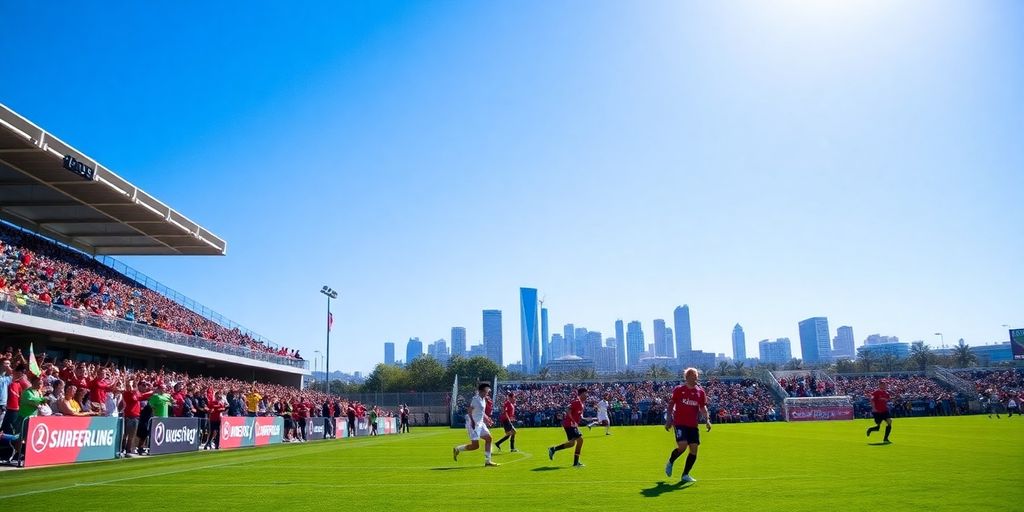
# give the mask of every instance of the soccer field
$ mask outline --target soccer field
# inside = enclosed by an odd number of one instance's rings
[[[583,468],[572,468],[572,450],[562,450],[549,462],[545,448],[565,439],[562,429],[521,429],[516,453],[494,452],[500,467],[484,468],[482,451],[464,453],[453,463],[450,447],[466,441],[465,431],[444,428],[416,429],[409,435],[321,441],[304,444],[102,462],[0,473],[0,503],[3,509],[109,510],[115,508],[150,510],[455,510],[678,510],[692,506],[702,511],[731,510],[1024,510],[1024,419],[974,417],[895,419],[891,445],[880,445],[881,436],[864,437],[869,421],[716,425],[710,433],[703,432],[699,457],[692,474],[699,482],[684,487],[677,483],[685,457],[678,460],[673,478],[664,476],[664,464],[673,445],[671,434],[658,427],[615,427],[609,437],[600,429],[584,430]]]

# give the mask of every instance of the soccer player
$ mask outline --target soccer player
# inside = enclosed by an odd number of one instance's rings
[[[597,403],[597,424],[599,424],[605,428],[605,435],[610,435],[610,420],[608,412],[609,404],[609,400],[611,397],[610,393],[605,393],[604,397]]]
[[[1012,417],[1015,412],[1018,416],[1020,416],[1020,408],[1018,403],[1012,395],[1011,395],[1008,401],[1007,407],[1008,417]]]
[[[561,450],[575,446],[573,467],[585,467],[579,460],[584,438],[578,428],[581,422],[592,421],[592,418],[584,418],[584,403],[587,397],[588,391],[586,388],[582,387],[577,390],[577,396],[570,402],[569,409],[563,420],[563,427],[566,433],[567,441],[560,445],[549,447],[548,452],[549,460],[553,460],[554,453]]]
[[[453,447],[453,459],[457,462],[459,453],[465,451],[472,451],[479,448],[479,439],[485,439],[485,466],[496,466],[500,465],[491,461],[491,449],[492,439],[488,427],[492,421],[490,417],[485,414],[487,397],[491,389],[490,385],[482,382],[478,387],[478,392],[473,398],[466,416],[466,428],[470,438],[470,443]]]
[[[885,443],[890,443],[889,436],[891,430],[892,420],[888,405],[889,400],[892,399],[886,390],[887,384],[883,379],[879,383],[879,388],[871,393],[872,412],[875,426],[867,429],[866,434],[869,438],[872,432],[876,432],[880,430],[880,424],[885,420],[886,426],[883,441]]]
[[[675,460],[689,449],[681,481],[688,483],[697,482],[689,474],[696,460],[700,442],[698,424],[700,415],[704,414],[706,430],[710,433],[711,427],[710,415],[707,408],[707,397],[702,387],[697,384],[699,373],[695,368],[687,368],[684,373],[685,383],[677,386],[673,389],[665,426],[666,431],[674,429],[676,444],[665,467],[665,474],[671,477]]]
[[[503,411],[500,420],[505,433],[503,437],[494,444],[501,450],[501,444],[507,440],[509,441],[511,452],[517,452],[515,445],[515,438],[517,431],[514,425],[515,419],[515,397],[513,393],[509,392],[503,406]]]

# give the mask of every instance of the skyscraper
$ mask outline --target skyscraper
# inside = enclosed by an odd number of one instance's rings
[[[803,362],[813,364],[829,362],[831,358],[830,332],[828,326],[828,322],[826,317],[812,317],[798,323],[799,329],[801,351],[801,355]]]
[[[655,356],[667,356],[669,352],[667,345],[670,341],[666,338],[665,323],[664,319],[655,319],[653,322],[653,333],[655,348]]]
[[[500,366],[503,366],[503,355],[502,318],[502,314],[501,310],[483,310],[483,343],[487,359],[490,359]]]
[[[394,365],[395,361],[395,343],[391,342],[385,342],[384,347],[384,363],[387,365]]]
[[[407,348],[405,364],[408,365],[423,354],[423,345],[417,336],[409,340],[407,344]]]
[[[452,327],[451,332],[451,356],[453,357],[457,356],[461,357],[465,357],[467,349],[466,342],[466,329],[463,327]]]
[[[623,321],[620,319],[615,321],[616,361],[616,370],[621,371],[626,370],[626,351]]]
[[[554,333],[552,336],[550,345],[551,349],[548,362],[552,362],[568,354],[565,345],[563,334]]]
[[[584,327],[575,328],[573,354],[582,357],[586,357],[586,345],[588,338],[588,330]]]
[[[674,352],[674,335],[672,327],[665,327],[665,340],[664,344],[668,351],[667,357],[675,357]]]
[[[685,305],[676,307],[673,313],[674,319],[676,350],[676,356],[681,366],[685,363],[692,349],[692,345],[690,319],[690,313],[688,305]]]
[[[640,355],[644,350],[645,346],[643,333],[640,321],[632,321],[628,323],[626,335],[626,343],[628,355],[629,365],[634,366],[639,363]]]
[[[585,349],[586,356],[596,361],[599,353],[602,347],[602,333],[595,331],[589,331],[587,334],[586,348]]]
[[[541,366],[546,365],[549,355],[550,346],[548,316],[548,309],[541,307]]]
[[[766,339],[759,342],[759,358],[761,363],[768,364],[776,364],[780,365],[789,362],[792,358],[790,338],[778,338],[775,342]]]
[[[527,374],[534,374],[540,369],[540,323],[537,290],[533,288],[520,288],[521,337],[521,349],[523,370]]]
[[[833,359],[855,359],[856,354],[854,349],[855,343],[852,327],[848,326],[842,326],[837,329],[837,334],[833,341]]]
[[[446,364],[450,357],[449,352],[447,347],[447,343],[443,338],[435,342],[428,345],[428,354],[441,363]]]
[[[575,330],[574,324],[570,323],[563,326],[563,341],[565,349],[565,353],[561,355],[576,355]]]
[[[741,325],[737,323],[732,332],[732,337],[733,359],[738,362],[746,359],[745,334]]]

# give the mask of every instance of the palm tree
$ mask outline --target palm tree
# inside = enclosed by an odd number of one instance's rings
[[[857,361],[861,367],[861,371],[867,373],[872,371],[872,368],[877,361],[875,356],[873,352],[868,350],[864,350],[859,353]]]
[[[801,359],[793,358],[788,362],[784,365],[784,369],[789,370],[799,370],[803,368],[803,363]]]
[[[899,358],[894,354],[890,353],[886,353],[881,356],[879,363],[883,370],[887,372],[891,372],[895,370],[896,367],[899,363]]]
[[[930,347],[922,342],[914,342],[912,345],[910,350],[911,354],[909,358],[910,360],[917,369],[924,371],[932,361],[934,355],[931,351]]]
[[[746,372],[745,365],[743,361],[734,361],[733,367],[735,375],[740,376],[744,376]]]
[[[729,365],[726,361],[722,361],[718,363],[717,370],[717,374],[721,376],[725,376],[728,371]]]
[[[969,345],[965,344],[963,339],[960,339],[959,343],[953,347],[952,357],[954,361],[959,368],[966,368],[977,362],[977,357],[971,350]]]

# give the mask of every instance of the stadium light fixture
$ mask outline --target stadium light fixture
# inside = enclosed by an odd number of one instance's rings
[[[330,309],[330,300],[338,298],[338,292],[326,285],[321,288],[320,293],[324,294],[327,298],[327,325],[326,344],[325,369],[325,392],[329,394],[329,384],[330,378],[329,365],[330,343],[330,334],[333,322],[333,318]]]
[[[940,343],[942,348],[945,348],[944,338],[943,333],[939,332],[934,333],[934,335],[940,337]]]

